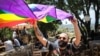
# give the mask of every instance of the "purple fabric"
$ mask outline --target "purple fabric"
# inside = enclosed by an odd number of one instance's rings
[[[34,14],[32,12],[27,5],[24,0],[0,0],[0,9],[2,10],[6,10],[11,12],[17,15],[22,16],[34,18],[36,18]]]
[[[41,19],[46,16],[49,15],[55,18],[56,18],[56,10],[54,6],[52,6],[45,9],[46,10],[37,11],[33,11],[35,15],[36,15],[38,19]]]
[[[72,14],[66,12],[62,10],[55,8],[55,6],[46,5],[40,4],[29,4],[29,6],[30,8],[37,17],[37,18],[41,19],[45,16],[48,15],[53,17],[59,20],[61,20],[69,18],[69,19],[73,18]],[[34,10],[36,7],[38,10],[39,11]]]
[[[49,15],[55,18],[57,18],[56,14],[56,10],[55,6],[46,5],[40,4],[29,4],[30,9],[31,9],[38,19],[41,19],[46,16]],[[36,9],[37,9],[37,10],[36,11]]]
[[[73,18],[72,14],[66,12],[59,9],[56,9],[57,19],[63,20],[64,19],[68,18],[69,19],[73,19]]]
[[[55,18],[57,18],[56,14],[56,10],[55,6],[49,5],[37,4],[35,4],[35,8],[36,8],[40,9],[42,14],[46,14],[54,17]],[[36,16],[38,14],[37,12]],[[37,5],[37,6],[36,7],[36,5]],[[34,12],[34,11],[33,10],[33,12]]]

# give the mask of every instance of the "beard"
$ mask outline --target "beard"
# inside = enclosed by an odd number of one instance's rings
[[[59,43],[59,47],[66,47],[67,46],[67,42],[60,40],[62,41],[59,41],[58,45]]]

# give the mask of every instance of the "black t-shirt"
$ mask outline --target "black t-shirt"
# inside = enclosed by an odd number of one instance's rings
[[[50,52],[54,50],[56,50],[59,55],[60,56],[68,56],[72,55],[76,52],[78,51],[79,46],[77,46],[73,43],[70,43],[66,45],[66,49],[61,51],[62,50],[58,50],[60,49],[56,47],[57,45],[52,42],[50,42],[48,41],[46,46]]]

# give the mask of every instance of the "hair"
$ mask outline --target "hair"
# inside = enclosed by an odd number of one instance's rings
[[[60,33],[58,36],[58,37],[62,34],[67,35],[68,40],[69,38],[69,37],[67,33]]]

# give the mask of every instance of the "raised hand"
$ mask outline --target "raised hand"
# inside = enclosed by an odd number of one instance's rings
[[[74,19],[70,19],[70,20],[73,25],[77,25],[78,23],[76,18],[72,18]]]
[[[29,21],[33,26],[36,26],[37,24],[37,20],[35,19],[30,18]]]

